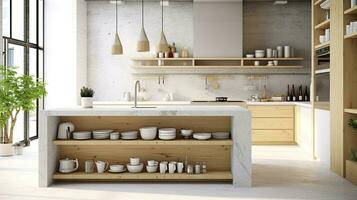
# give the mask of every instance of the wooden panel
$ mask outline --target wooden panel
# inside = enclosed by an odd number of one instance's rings
[[[203,161],[207,162],[207,169],[210,171],[231,171],[231,147],[229,146],[173,146],[134,146],[96,145],[98,146],[87,145],[89,146],[81,145],[82,146],[73,145],[71,146],[59,146],[60,158],[78,158],[80,165],[79,170],[83,171],[85,160],[95,159],[99,160],[108,161],[111,163],[120,163],[124,164],[128,163],[130,157],[137,157],[141,158],[141,162],[145,162],[152,159],[160,161],[166,160],[167,161],[184,161],[187,154],[188,158],[188,161],[193,164],[199,161]]]
[[[350,160],[346,160],[346,179],[347,179],[354,184],[357,185],[357,162],[352,161]]]
[[[289,118],[294,117],[294,106],[248,106],[248,109],[251,111],[253,119],[254,118],[282,118],[286,117]]]
[[[196,132],[205,132],[226,131],[230,132],[230,124],[231,120],[230,117],[224,117],[216,116],[212,117],[190,116],[143,116],[131,116],[127,117],[119,116],[112,117],[112,116],[72,116],[66,117],[61,117],[61,122],[69,121],[74,123],[76,131],[87,130],[91,131],[98,129],[113,129],[121,132],[131,130],[137,130],[142,127],[147,126],[156,126],[160,128],[165,127],[170,127],[178,129],[176,130],[185,129],[192,129]]]
[[[191,139],[180,139],[178,140],[168,140],[170,141],[162,140],[55,140],[54,143],[56,145],[118,145],[116,146],[121,145],[123,146],[128,145],[138,146],[153,145],[176,145],[195,146],[200,145],[207,146],[214,145],[212,146],[222,145],[226,145],[230,146],[234,143],[230,139],[224,140],[218,140],[212,139],[204,141]]]
[[[101,174],[95,173],[88,174],[83,172],[78,172],[67,174],[63,174],[57,173],[53,175],[53,179],[60,180],[111,180],[109,181],[118,180],[189,180],[232,180],[232,175],[230,171],[221,171],[219,172],[210,172],[203,174],[185,174],[187,173],[177,174],[179,173],[172,174],[164,173],[166,174],[154,173],[121,173],[117,174],[111,173],[105,173]]]
[[[290,143],[295,141],[294,138],[294,131],[292,130],[252,130],[252,139],[253,143],[270,142],[288,142]]]
[[[255,130],[257,129],[262,130],[285,130],[289,129],[290,130],[294,129],[294,118],[252,118],[252,129]]]

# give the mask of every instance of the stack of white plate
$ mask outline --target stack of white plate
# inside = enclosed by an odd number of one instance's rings
[[[127,132],[122,132],[121,134],[121,138],[124,140],[133,140],[138,138],[138,131],[125,131]]]
[[[78,140],[82,140],[91,139],[91,132],[89,131],[79,131],[71,133],[73,134],[73,139]]]
[[[114,131],[112,130],[96,130],[94,131],[93,132],[93,138],[96,139],[109,139],[111,131],[112,132]]]
[[[176,139],[176,129],[174,128],[163,128],[159,129],[159,139],[164,140],[172,140]]]
[[[212,137],[215,139],[229,139],[230,135],[230,133],[228,132],[214,132],[213,134],[212,132]]]
[[[194,138],[198,140],[207,140],[211,138],[211,133],[194,133],[193,135],[193,139]]]

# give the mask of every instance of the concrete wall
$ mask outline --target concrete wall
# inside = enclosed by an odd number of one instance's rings
[[[87,59],[86,52],[87,51],[86,44],[87,44],[86,37],[86,2],[83,0],[72,1],[52,0],[46,0],[44,4],[46,12],[44,18],[46,19],[44,24],[45,32],[44,37],[45,49],[45,61],[44,65],[45,71],[45,79],[47,86],[48,94],[45,99],[45,108],[58,107],[73,106],[78,104],[79,94],[79,87],[86,83],[86,63]]]
[[[243,27],[243,17],[242,2],[228,2],[224,3],[210,2],[199,2],[194,4],[194,57],[242,57]]]
[[[113,36],[115,24],[114,18],[115,14],[115,6],[105,1],[87,1],[88,9],[88,85],[96,90],[95,100],[121,100],[124,92],[128,91],[133,92],[135,78],[130,74],[134,72],[130,67],[130,56],[148,56],[153,53],[137,53],[135,49],[140,27],[140,4],[136,2],[128,2],[119,8],[119,33],[124,49],[124,56],[112,56],[110,52],[114,37]],[[260,91],[246,91],[244,86],[253,84],[262,88],[263,82],[259,81],[252,82],[247,79],[247,75],[233,75],[232,79],[219,81],[221,89],[215,90],[211,88],[205,90],[205,82],[201,75],[167,75],[165,79],[165,86],[158,85],[158,79],[141,79],[146,90],[145,95],[148,100],[160,100],[168,93],[173,92],[176,100],[187,100],[212,98],[216,96],[226,96],[237,99],[245,99]],[[271,2],[262,6],[260,2],[256,2],[252,5],[244,5],[244,25],[253,19],[247,19],[248,13],[254,12],[257,20],[267,18],[267,14],[276,15],[282,12],[286,14],[285,20],[294,21],[297,17],[300,24],[295,37],[287,36],[273,32],[268,32],[263,29],[265,42],[258,48],[264,48],[271,45],[275,46],[281,43],[290,43],[297,48],[297,53],[301,52],[301,56],[306,56],[305,66],[309,67],[310,41],[309,34],[310,22],[306,16],[300,16],[295,9],[300,13],[309,12],[310,8],[309,3],[289,3],[287,11],[280,11],[284,7],[279,7],[278,13],[273,13],[278,10]],[[170,6],[165,9],[165,32],[169,43],[176,42],[179,48],[185,46],[192,52],[194,40],[193,7],[192,2],[170,2]],[[289,74],[291,75],[268,75],[268,95],[278,95],[286,93],[287,84],[297,84],[309,85],[311,78],[307,75]],[[146,2],[145,7],[145,26],[153,52],[159,39],[160,27],[160,8],[158,2]],[[250,32],[244,31],[244,49],[258,47],[253,38],[248,40]],[[306,38],[298,38],[305,47],[295,44],[296,37],[299,37],[306,34]],[[286,23],[285,29],[295,29],[295,24]],[[261,9],[265,6],[265,11],[257,12],[255,5]],[[278,29],[281,25],[274,23]],[[261,37],[256,33],[255,37]],[[253,24],[253,28],[257,26]]]

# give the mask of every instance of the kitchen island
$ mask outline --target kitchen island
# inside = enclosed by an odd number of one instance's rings
[[[74,108],[54,109],[42,111],[40,115],[39,156],[39,184],[43,187],[49,186],[54,181],[144,181],[229,181],[238,187],[251,187],[251,115],[249,111],[238,106],[163,106],[151,108],[133,108],[126,106],[116,106],[114,107],[101,107],[89,109],[85,109],[78,107]],[[160,128],[169,127],[180,129],[192,129],[196,132],[212,132],[227,131],[231,133],[231,139],[225,140],[205,140],[183,139],[178,136],[176,140],[114,140],[57,140],[57,129],[60,122],[73,122],[76,131],[106,129],[114,129],[120,132],[131,130],[137,130],[141,127],[148,126],[156,126]],[[84,161],[90,159],[99,159],[111,162],[128,163],[129,158],[134,156],[140,157],[145,161],[149,159],[162,160],[184,160],[187,155],[189,162],[194,163],[201,161],[207,162],[207,174],[199,174],[123,173],[119,174],[105,173],[101,174],[95,173],[88,174],[84,173]],[[58,173],[58,160],[66,158],[79,158],[79,171],[68,174]]]

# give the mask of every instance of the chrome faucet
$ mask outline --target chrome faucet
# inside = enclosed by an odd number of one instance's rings
[[[135,88],[134,99],[134,108],[137,108],[137,92],[140,92],[140,82],[138,79],[135,84]]]

